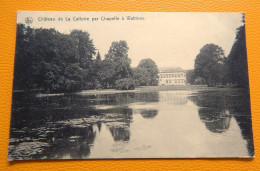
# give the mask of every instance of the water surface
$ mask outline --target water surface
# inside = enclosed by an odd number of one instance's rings
[[[35,94],[21,93],[13,93],[13,100],[11,130],[9,144],[9,160],[34,159],[74,159],[97,158],[165,158],[188,157],[245,157],[254,155],[249,96],[241,90],[237,89],[214,89],[216,90],[184,91],[126,92],[126,93],[90,95],[82,93],[67,94],[60,96],[36,97]]]

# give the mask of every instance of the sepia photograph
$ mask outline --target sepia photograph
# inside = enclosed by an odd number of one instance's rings
[[[13,86],[8,157],[8,161],[19,160],[82,159],[120,159],[143,158],[254,158],[254,147],[252,125],[245,29],[245,13],[172,12],[78,12],[44,11],[17,11],[16,41],[13,80]]]

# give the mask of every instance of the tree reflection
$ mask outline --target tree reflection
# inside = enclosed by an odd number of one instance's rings
[[[109,129],[114,139],[114,141],[129,141],[130,139],[130,134],[129,127],[118,127],[110,126]]]
[[[198,110],[201,121],[205,123],[206,128],[212,132],[217,133],[221,133],[225,131],[229,128],[230,124],[230,121],[231,117],[228,110],[217,111],[213,109],[207,108],[201,108]]]
[[[16,159],[26,159],[24,160],[33,159],[54,159],[71,158],[76,159],[87,158],[90,153],[90,149],[95,139],[96,135],[95,131],[93,130],[93,126],[81,127],[72,127],[68,125],[60,125],[59,127],[57,124],[55,129],[51,128],[41,128],[34,130],[35,137],[28,137],[31,135],[27,133],[22,133],[27,135],[27,139],[19,139],[18,143],[14,143],[15,148],[9,151],[9,158]],[[27,146],[34,150],[26,150]],[[22,134],[17,137],[22,137]],[[22,149],[20,144],[23,144]],[[43,129],[45,131],[39,131]]]
[[[232,98],[231,98],[233,102],[230,106],[230,111],[232,111],[233,116],[236,120],[241,130],[242,135],[245,140],[247,140],[247,146],[249,153],[249,155],[254,156],[254,146],[253,139],[252,124],[251,109],[250,104],[250,100],[249,91],[244,89],[241,89],[237,95],[238,96],[232,96]]]
[[[145,118],[149,119],[147,118],[153,118],[158,114],[158,110],[152,110],[146,109],[142,109],[140,112],[142,117]]]
[[[66,126],[62,126],[60,129],[56,129],[53,133],[52,135],[47,138],[50,145],[50,146],[46,151],[46,155],[50,158],[63,158],[66,156],[71,156],[68,158],[79,159],[86,158],[90,153],[90,148],[94,141],[96,136],[96,132],[93,130],[93,126],[79,127],[74,127],[67,125]]]
[[[207,91],[204,91],[197,93],[193,95],[195,96],[188,97],[199,107],[198,111],[199,115],[202,122],[205,123],[206,128],[212,132],[216,133],[220,133],[224,132],[229,128],[231,115],[230,117],[228,106],[229,102],[228,103],[229,98],[227,98],[225,93],[227,93],[228,92],[218,91],[210,91],[212,92]]]
[[[229,129],[231,117],[235,118],[241,131],[242,136],[247,142],[247,147],[249,155],[253,157],[254,153],[253,137],[252,128],[251,114],[250,103],[250,99],[248,90],[242,89],[229,89],[225,90],[203,91],[193,94],[194,95],[188,98],[195,103],[199,107],[198,111],[201,121],[205,124],[206,128],[212,132],[217,133],[221,133]]]
[[[102,123],[101,121],[98,121],[96,124],[98,128],[99,132],[101,131]]]
[[[132,117],[133,113],[132,109],[126,107],[122,107],[120,108],[110,109],[110,113],[109,113],[104,116],[106,121],[110,121],[105,123],[108,127],[115,142],[116,141],[129,141],[130,139],[130,124],[132,121]]]

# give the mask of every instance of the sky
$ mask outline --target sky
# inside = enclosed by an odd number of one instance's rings
[[[49,12],[17,11],[17,23],[22,23],[34,28],[54,28],[62,33],[69,33],[76,28],[88,32],[96,48],[100,52],[102,59],[107,54],[112,42],[115,41],[125,40],[129,48],[128,56],[132,61],[131,66],[136,67],[141,59],[150,58],[154,60],[158,67],[174,67],[178,66],[184,69],[192,69],[194,66],[194,61],[201,48],[208,43],[213,43],[223,48],[227,57],[235,40],[236,33],[236,29],[243,24],[241,21],[242,13],[211,13],[165,12]],[[25,20],[29,16],[33,23],[26,24]],[[127,16],[134,17],[134,20],[127,20]]]

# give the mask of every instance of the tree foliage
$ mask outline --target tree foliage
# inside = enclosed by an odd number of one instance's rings
[[[97,73],[99,81],[102,85],[102,87],[107,88],[113,88],[114,86],[115,81],[114,79],[116,72],[115,74],[115,70],[116,64],[112,61],[108,59],[106,59],[102,61],[101,62],[98,68],[99,68]]]
[[[194,69],[195,77],[200,77],[204,79],[205,79],[207,85],[210,86],[215,86],[215,85],[223,83],[225,64],[224,62],[225,60],[224,52],[222,48],[217,45],[213,44],[206,44],[205,46],[201,48],[200,53],[196,56]]]
[[[131,90],[135,89],[135,83],[133,79],[131,78],[125,78],[117,80],[116,79],[115,86],[116,88],[122,90]]]
[[[133,72],[130,66],[131,62],[130,58],[128,58],[128,52],[129,48],[126,41],[121,40],[118,42],[112,42],[112,43],[108,52],[105,56],[106,61],[107,60],[111,60],[115,65],[115,69],[114,80],[122,79],[125,78],[129,78],[133,76]]]
[[[227,58],[224,57],[224,53],[222,49],[218,46],[213,44],[208,44],[203,47],[200,51],[195,60],[195,68],[194,72],[195,76],[195,80],[198,80],[200,76],[200,78],[204,79],[209,86],[213,86],[219,83],[226,84],[232,84],[236,85],[240,87],[245,87],[245,88],[249,86],[248,73],[247,56],[246,49],[245,28],[244,24],[238,28],[237,29],[235,41]],[[242,17],[242,22],[244,23],[244,14]]]
[[[33,29],[18,23],[17,28],[16,53],[14,79],[14,89],[30,90],[35,89],[42,90],[46,92],[58,92],[71,91],[88,88],[88,84],[93,81],[93,71],[90,69],[94,68],[93,56],[95,55],[95,48],[92,41],[89,37],[88,33],[83,31],[73,30],[69,35],[60,33],[54,29]]]
[[[151,59],[144,59],[140,61],[137,67],[134,71],[134,77],[136,81],[137,85],[144,86],[154,86],[158,85],[158,69],[156,63]]]
[[[230,55],[229,53],[227,64],[228,64],[229,78],[229,82],[233,83],[231,84],[236,84],[242,87],[248,87],[249,85],[248,78],[248,74],[247,55],[246,49],[245,30],[245,25],[243,25],[237,29],[236,38],[231,50]]]
[[[36,90],[44,92],[68,92],[85,89],[114,88],[133,89],[134,85],[131,81],[133,76],[133,72],[130,66],[131,61],[128,57],[128,47],[126,41],[113,42],[104,60],[102,60],[99,51],[95,59],[96,49],[90,37],[89,33],[81,30],[74,30],[69,34],[64,34],[60,33],[54,29],[34,29],[18,23],[17,28],[16,53],[14,79],[14,89],[27,91]],[[117,83],[121,86],[115,85],[117,80],[122,80]]]
[[[195,84],[195,79],[196,77],[195,76],[194,69],[190,70],[189,69],[186,73],[186,79],[187,83],[193,85],[191,84]]]

